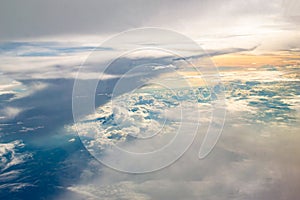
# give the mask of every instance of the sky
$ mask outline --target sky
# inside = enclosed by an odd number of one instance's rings
[[[132,1],[128,2],[120,1],[75,1],[71,3],[67,1],[57,1],[43,2],[31,0],[26,2],[13,0],[1,2],[0,13],[0,42],[1,71],[16,76],[25,78],[36,78],[75,77],[76,71],[65,66],[79,66],[87,57],[90,51],[114,35],[127,30],[143,27],[157,27],[168,29],[186,35],[200,45],[202,49],[209,53],[217,65],[228,65],[257,66],[274,63],[279,64],[298,64],[298,60],[294,58],[299,55],[299,43],[300,39],[299,30],[299,2],[295,0],[276,0],[269,2],[262,2],[258,0],[243,1],[233,0],[224,2],[220,0],[183,1],[151,1],[146,4],[142,1]],[[252,54],[256,56],[254,61]]]
[[[299,14],[300,7],[298,1],[294,0],[276,0],[269,2],[262,2],[258,0],[241,1],[237,0],[221,1],[223,0],[204,0],[198,1],[194,0],[182,1],[155,1],[147,2],[135,0],[127,2],[123,1],[98,1],[94,0],[84,1],[76,0],[71,3],[68,1],[57,1],[43,2],[35,0],[26,1],[26,2],[14,0],[2,2],[0,10],[0,21],[1,25],[0,36],[1,41],[37,41],[42,40],[69,41],[73,42],[78,41],[84,41],[94,37],[101,41],[110,35],[130,29],[141,27],[161,27],[171,29],[183,33],[197,41],[201,44],[208,45],[206,48],[211,48],[216,47],[216,42],[220,49],[220,43],[226,47],[247,47],[247,45],[260,45],[262,50],[288,50],[296,48],[299,41]]]
[[[300,102],[299,86],[300,44],[300,0],[189,0],[185,1],[175,0],[150,1],[140,0],[113,0],[109,1],[97,0],[54,0],[50,1],[32,0],[0,1],[0,153],[2,157],[9,155],[11,159],[0,159],[0,195],[24,195],[42,195],[44,187],[50,190],[48,199],[134,199],[210,199],[214,200],[227,199],[263,199],[297,199],[300,176],[299,136]],[[139,98],[128,100],[126,93],[139,91],[132,88],[150,80],[162,84],[169,83],[178,89],[183,82],[182,77],[201,95],[205,95],[205,90],[199,90],[206,85],[203,77],[214,86],[221,84],[225,89],[222,95],[226,109],[218,113],[212,127],[223,127],[223,132],[215,148],[204,161],[198,159],[199,149],[205,136],[212,110],[210,102],[190,96],[183,98],[193,105],[184,115],[187,123],[201,121],[202,128],[184,156],[165,169],[139,175],[120,172],[100,164],[83,148],[80,138],[94,133],[90,147],[96,144],[104,148],[119,140],[126,141],[130,135],[161,125],[159,119],[149,126],[149,108],[154,116],[164,110],[163,117],[173,123],[178,119],[178,110],[163,107],[168,103],[178,105],[173,102],[159,101],[143,90]],[[136,150],[144,150],[169,141],[169,134],[150,144],[132,142],[123,146]],[[83,123],[76,124],[73,98],[84,99],[76,108],[86,115]],[[133,112],[124,115],[123,103],[139,111],[140,116]],[[200,104],[204,111],[200,118],[195,117],[194,106]],[[121,126],[112,128],[111,121],[100,121],[114,116]],[[125,159],[123,163],[127,169],[136,167],[135,163]],[[98,87],[77,91],[76,84]],[[105,160],[120,161],[118,156],[107,154]],[[86,107],[84,97],[90,102],[96,101],[96,107]],[[121,103],[114,108],[108,103],[111,98]],[[191,126],[184,126],[187,135],[191,134]],[[203,73],[191,70],[194,63]],[[147,102],[156,102],[156,107],[148,107]],[[158,97],[171,95],[161,92]],[[100,129],[89,131],[100,124]],[[90,92],[95,92],[94,96],[89,96]],[[152,30],[151,34],[147,34],[147,30]],[[174,130],[171,126],[171,137]],[[216,98],[210,93],[210,98]]]
[[[202,49],[209,53],[217,65],[249,65],[258,66],[271,63],[294,64],[298,62],[295,58],[299,55],[300,27],[299,19],[300,3],[296,0],[276,0],[269,2],[262,2],[258,0],[241,1],[237,0],[230,0],[225,2],[221,0],[181,1],[153,1],[145,3],[144,1],[98,1],[90,0],[86,2],[77,0],[72,2],[66,1],[55,1],[43,2],[35,0],[23,1],[12,0],[1,2],[0,13],[0,22],[1,26],[0,35],[0,50],[1,64],[0,68],[2,72],[18,74],[24,78],[74,77],[76,73],[66,66],[79,66],[87,57],[90,51],[114,35],[131,29],[143,27],[155,27],[167,29],[186,35],[200,45]],[[66,73],[57,73],[57,68],[61,68]],[[256,55],[256,62],[251,55]],[[221,56],[230,54],[234,56]]]

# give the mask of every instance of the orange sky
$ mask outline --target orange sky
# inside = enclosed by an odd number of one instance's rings
[[[275,53],[258,55],[242,54],[231,54],[216,56],[212,58],[212,59],[217,66],[238,66],[253,67],[257,67],[265,65],[272,65],[276,66],[285,65],[300,65],[300,52],[288,53],[290,52],[277,52]]]

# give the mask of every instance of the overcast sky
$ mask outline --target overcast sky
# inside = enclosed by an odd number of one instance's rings
[[[185,34],[202,43],[206,43],[211,40],[226,38],[226,42],[238,46],[232,37],[238,37],[241,44],[248,47],[264,43],[263,46],[268,49],[279,49],[292,48],[295,41],[299,41],[299,28],[300,22],[298,14],[300,10],[299,2],[296,0],[275,0],[271,1],[251,0],[229,0],[225,1],[221,0],[195,0],[181,1],[177,0],[153,1],[131,0],[132,1],[115,0],[109,1],[87,0],[88,1],[76,0],[71,1],[61,0],[46,1],[34,0],[22,1],[16,0],[1,1],[0,6],[0,40],[4,41],[43,40],[81,40],[85,41],[89,37],[93,36],[102,39],[119,32],[134,28],[146,26],[168,28]],[[275,42],[264,42],[267,38],[274,37],[280,44],[272,44]]]

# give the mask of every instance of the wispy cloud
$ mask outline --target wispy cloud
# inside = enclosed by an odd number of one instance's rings
[[[15,107],[5,107],[7,108],[2,108],[4,109],[0,110],[0,119],[4,119],[4,120],[16,118],[14,117],[18,116],[23,110],[24,112],[24,109]]]

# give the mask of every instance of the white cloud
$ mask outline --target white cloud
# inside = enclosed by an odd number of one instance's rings
[[[120,198],[129,199],[189,199],[191,200],[204,198],[217,200],[224,199],[250,200],[255,199],[274,199],[276,195],[280,195],[280,199],[292,199],[298,195],[298,190],[291,190],[291,188],[296,188],[299,184],[300,172],[296,170],[300,163],[300,159],[299,154],[295,154],[299,149],[297,143],[300,137],[296,134],[300,127],[291,129],[286,133],[286,128],[278,128],[266,127],[262,130],[256,131],[257,127],[253,126],[245,127],[230,127],[230,123],[225,129],[221,140],[209,157],[203,160],[197,159],[198,146],[201,142],[199,137],[188,152],[180,159],[169,167],[154,173],[139,175],[133,175],[120,173],[101,165],[97,165],[92,160],[91,167],[92,178],[82,177],[82,181],[67,188],[71,191],[58,199],[64,199],[70,196],[76,199],[84,198],[91,199],[116,199]],[[263,135],[268,132],[272,133],[269,138],[264,138]],[[237,119],[238,115],[229,114],[231,118]],[[287,145],[290,144],[288,148],[281,147]],[[95,172],[96,167],[98,166],[99,171]],[[292,161],[289,157],[293,155]],[[90,171],[89,166],[86,170]]]
[[[26,161],[26,159],[31,155],[24,153],[25,154],[16,152],[18,148],[23,148],[24,146],[23,142],[18,140],[8,143],[0,143],[0,157],[1,161],[0,166],[0,170],[1,172],[13,166],[19,165],[20,164]]]
[[[23,110],[24,112],[24,109],[15,107],[5,107],[7,108],[2,108],[4,109],[0,110],[0,117],[3,117],[5,119],[12,119],[19,115]]]
[[[178,160],[173,164],[162,170],[152,173],[137,175],[120,173],[107,167],[92,161],[82,174],[82,180],[68,188],[71,191],[60,198],[65,199],[70,197],[97,199],[102,198],[113,199],[118,198],[121,193],[125,199],[143,198],[148,199],[213,199],[217,200],[224,199],[248,200],[257,199],[269,200],[279,197],[279,199],[296,199],[299,195],[298,189],[300,174],[298,169],[300,164],[299,149],[299,108],[298,103],[299,99],[296,93],[296,85],[290,84],[299,81],[297,77],[297,70],[286,68],[280,70],[270,71],[265,68],[245,72],[241,70],[231,71],[221,71],[229,74],[224,79],[224,85],[233,84],[233,89],[228,91],[227,102],[229,111],[226,120],[226,124],[221,137],[216,147],[206,159],[198,160],[199,148],[209,123],[208,117],[211,106],[206,103],[200,103],[208,115],[201,116],[200,120],[202,124],[196,139],[190,149]],[[108,116],[113,113],[117,116],[118,122],[122,125],[119,132],[114,132],[124,137],[133,129],[131,125],[136,123],[131,113],[125,109],[117,108],[114,113],[111,104],[100,107],[98,115],[92,115],[87,120]],[[167,111],[163,114],[171,121],[180,119],[176,107],[168,110],[158,103],[156,107],[148,107],[143,104],[139,105],[137,109],[150,109],[154,111]],[[150,142],[130,142],[130,149],[147,150],[157,144]],[[288,109],[296,109],[296,122],[286,121],[282,123],[277,121],[277,114],[282,117],[293,117],[295,113]],[[140,99],[145,101],[154,99],[141,92]],[[160,137],[160,145],[170,141],[170,137]],[[128,99],[121,101],[129,109],[131,104]],[[134,168],[137,164],[128,160],[128,165]],[[120,159],[106,154],[106,159]],[[269,113],[266,118],[261,118],[261,114]],[[190,133],[191,129],[185,129],[186,136]],[[250,104],[250,102],[257,102],[261,105]],[[142,112],[138,114],[144,117],[146,113]],[[87,123],[85,128],[92,127]],[[272,98],[267,95],[277,95]],[[103,126],[92,121],[97,126]],[[106,141],[100,138],[99,142]],[[159,157],[154,162],[159,162]],[[193,98],[189,96],[188,101]],[[196,119],[192,117],[191,122]]]
[[[46,89],[49,85],[45,83],[36,81],[36,82],[31,83],[25,86],[24,84],[23,87],[24,87],[23,91],[21,91],[15,92],[15,96],[9,100],[12,101],[18,99],[20,99],[31,95],[39,91]]]

